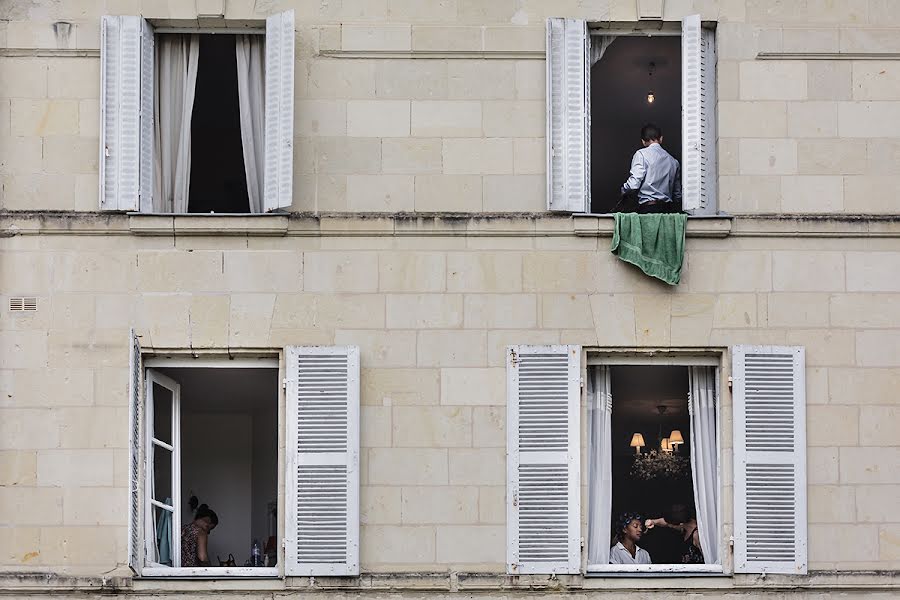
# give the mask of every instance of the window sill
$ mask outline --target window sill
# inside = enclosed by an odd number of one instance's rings
[[[282,214],[177,214],[173,215],[156,214],[128,213],[128,228],[134,235],[201,235],[234,236],[252,235],[259,236],[283,236],[287,233],[289,216]]]
[[[183,567],[179,568],[167,567],[144,567],[141,572],[140,578],[144,580],[149,579],[178,579],[182,578],[191,579],[262,578],[280,578],[278,567]]]
[[[732,216],[724,214],[705,216],[689,216],[687,222],[686,237],[701,238],[726,238],[732,233]],[[574,231],[577,236],[590,237],[607,237],[613,235],[615,227],[615,218],[613,214],[573,214],[574,224]]]
[[[724,571],[721,565],[685,565],[681,564],[661,565],[588,565],[586,576],[591,578],[600,577],[680,577],[711,576],[724,576]]]

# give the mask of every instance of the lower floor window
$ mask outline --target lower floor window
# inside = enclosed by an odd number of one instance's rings
[[[717,418],[717,369],[712,366],[628,365],[595,365],[588,368],[589,420],[589,537],[588,562],[590,570],[708,570],[710,565],[720,566],[719,470]]]
[[[144,574],[164,574],[175,569],[234,567],[274,567],[277,560],[276,525],[278,421],[277,412],[277,368],[187,368],[146,368],[144,488],[145,492],[144,555]]]

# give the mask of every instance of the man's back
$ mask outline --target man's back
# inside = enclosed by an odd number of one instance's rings
[[[658,143],[652,143],[646,147],[636,151],[632,159],[631,174],[623,187],[627,190],[638,190],[638,198],[640,203],[651,202],[666,202],[677,201],[681,199],[680,173],[680,166],[677,160],[673,157]]]

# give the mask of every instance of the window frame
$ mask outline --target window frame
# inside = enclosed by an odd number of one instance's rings
[[[724,371],[725,350],[720,349],[696,352],[662,351],[622,352],[611,352],[600,349],[588,349],[582,375],[583,381],[587,381],[589,368],[597,366],[704,366],[715,367],[720,391],[716,398],[716,448],[717,464],[716,483],[718,491],[717,511],[719,518],[717,534],[722,548],[728,548],[724,535],[725,530],[724,515],[724,488],[723,471],[721,382]],[[668,575],[701,576],[732,575],[726,567],[725,555],[721,556],[719,564],[689,565],[683,564],[637,565],[589,564],[587,558],[587,551],[583,550],[584,577],[655,577]],[[587,455],[581,480],[588,482],[591,456]],[[587,507],[584,511],[585,515],[583,535],[586,541],[590,525],[588,518],[591,510]],[[582,445],[588,445],[586,438]]]
[[[139,461],[143,469],[144,488],[141,496],[144,515],[139,535],[142,547],[148,542],[147,530],[150,520],[150,498],[147,478],[148,474],[146,463],[151,442],[148,424],[149,407],[147,390],[151,382],[151,377],[171,379],[155,370],[159,368],[227,368],[231,369],[250,368],[268,368],[277,370],[275,374],[279,381],[283,381],[282,349],[259,356],[217,356],[211,355],[203,356],[187,350],[161,355],[146,351],[142,355],[142,381],[146,383],[142,399],[143,421],[141,426],[145,428],[145,441],[142,445]],[[277,544],[278,564],[273,567],[167,567],[147,563],[146,550],[142,558],[143,564],[137,570],[136,579],[239,579],[243,578],[270,579],[284,578],[284,550],[282,544]],[[280,441],[277,452],[278,468],[276,498],[279,508],[276,521],[276,539],[283,539],[285,530],[285,520],[281,509],[284,501],[283,486],[285,458]],[[280,438],[283,427],[283,386],[278,384],[277,411],[278,417],[277,433]],[[174,424],[180,420],[180,416],[176,418],[173,411],[173,442],[178,434]],[[180,547],[180,530],[176,532],[173,524],[173,545],[177,539]],[[180,494],[173,487],[173,497]],[[173,479],[177,468],[173,464]],[[177,470],[180,474],[180,456]]]

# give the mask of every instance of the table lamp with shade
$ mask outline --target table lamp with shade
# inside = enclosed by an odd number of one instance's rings
[[[641,447],[645,446],[645,442],[643,437],[641,433],[634,433],[630,442],[630,446],[635,448],[636,454],[640,454]]]

